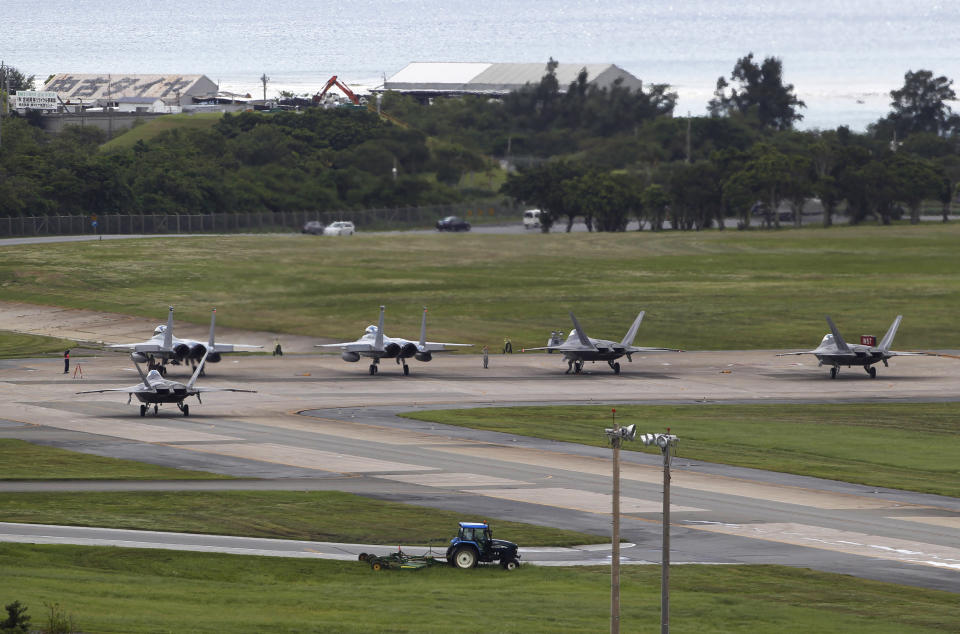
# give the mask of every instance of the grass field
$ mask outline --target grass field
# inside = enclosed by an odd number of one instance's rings
[[[108,151],[129,148],[141,140],[146,141],[154,138],[164,132],[175,129],[204,129],[212,127],[223,117],[222,113],[211,113],[179,114],[157,117],[134,127],[110,140],[101,146],[101,151]]]
[[[0,358],[19,358],[43,356],[53,354],[62,355],[64,350],[76,347],[76,342],[70,340],[4,331],[0,331]]]
[[[600,536],[500,520],[494,517],[465,517],[463,513],[370,499],[336,491],[238,491],[194,492],[177,491],[173,492],[118,492],[14,493],[0,494],[0,521],[233,535],[241,536],[353,543],[433,545],[443,550],[456,533],[458,520],[489,520],[496,537],[529,546],[568,546],[609,542],[609,536]]]
[[[465,572],[448,567],[374,573],[363,563],[127,549],[0,544],[0,595],[5,603],[18,600],[27,605],[35,627],[44,627],[45,604],[58,604],[80,632],[598,632],[609,629],[610,569],[602,567],[570,568],[523,567],[508,574],[495,566]],[[960,605],[952,594],[783,567],[674,566],[671,571],[671,631],[676,632],[779,632],[784,634],[834,632],[885,634],[960,630]],[[621,627],[624,632],[659,632],[659,566],[625,566],[621,574]]]
[[[363,235],[319,242],[311,236],[172,237],[0,248],[0,299],[113,311],[161,319],[168,304],[176,305],[178,318],[204,324],[211,304],[220,307],[218,324],[326,337],[357,337],[376,317],[379,304],[387,305],[387,334],[416,337],[421,305],[430,307],[429,335],[437,340],[462,341],[498,348],[504,336],[512,337],[515,347],[542,345],[553,328],[570,329],[567,309],[573,309],[591,336],[621,338],[639,309],[648,311],[637,344],[698,349],[809,349],[818,343],[826,329],[823,314],[830,313],[849,340],[864,332],[881,336],[898,312],[906,315],[895,345],[899,349],[960,349],[960,331],[953,322],[960,309],[960,224],[883,227],[869,226],[779,231],[591,234]],[[144,253],[156,252],[164,275],[143,275]]]
[[[874,404],[758,405],[680,405],[676,406],[616,405],[617,419],[621,425],[636,424],[638,433],[663,432],[668,428],[680,438],[678,455],[693,459],[798,474],[862,484],[960,497],[960,412],[954,403],[878,403]],[[559,407],[517,407],[427,411],[407,414],[408,418],[597,446],[608,446],[603,430],[611,425],[610,406],[563,406]],[[659,452],[635,442],[623,445],[628,450]]]
[[[151,480],[164,479],[168,480],[189,479],[232,479],[231,477],[207,472],[176,469],[132,461],[104,457],[38,445],[15,439],[0,439],[0,480],[69,480],[86,479],[107,480],[114,479]]]

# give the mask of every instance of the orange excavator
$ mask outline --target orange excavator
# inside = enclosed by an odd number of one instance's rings
[[[312,100],[315,105],[321,103],[325,95],[331,88],[335,86],[340,89],[351,102],[356,106],[361,106],[360,99],[335,75],[328,80],[323,89],[313,96]]]

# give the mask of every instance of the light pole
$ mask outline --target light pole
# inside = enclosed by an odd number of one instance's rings
[[[675,435],[667,434],[644,434],[639,437],[644,445],[655,445],[659,447],[663,455],[664,461],[663,492],[662,560],[661,583],[661,634],[669,634],[669,573],[670,531],[670,447],[677,445],[678,440]]]
[[[636,433],[634,424],[622,428],[616,423],[615,408],[611,411],[614,427],[605,429],[613,449],[613,481],[612,504],[611,601],[611,619],[610,628],[611,634],[619,634],[620,630],[620,533],[620,486],[619,451],[623,440],[634,440]]]

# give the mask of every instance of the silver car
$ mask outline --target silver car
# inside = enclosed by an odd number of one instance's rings
[[[353,223],[349,221],[336,221],[325,227],[323,231],[323,235],[332,236],[353,235],[355,232],[355,228]]]

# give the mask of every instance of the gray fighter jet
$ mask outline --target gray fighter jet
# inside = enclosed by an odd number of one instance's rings
[[[166,366],[168,362],[176,365],[183,363],[194,364],[209,351],[207,360],[212,363],[221,361],[221,354],[245,350],[261,349],[263,346],[255,345],[215,343],[215,328],[216,308],[212,309],[209,337],[207,342],[178,338],[173,335],[173,318],[174,308],[169,306],[167,324],[157,326],[151,339],[137,343],[109,345],[110,348],[131,350],[131,359],[136,363],[148,363],[148,370],[156,370],[164,377],[167,372]]]
[[[423,362],[429,362],[434,352],[448,351],[454,347],[469,347],[471,344],[430,342],[426,340],[426,322],[427,308],[423,309],[419,342],[389,337],[384,334],[384,319],[385,307],[381,305],[378,326],[371,325],[367,327],[363,336],[358,341],[329,344],[319,344],[315,347],[341,348],[341,357],[346,362],[358,362],[361,357],[371,358],[372,362],[369,368],[369,375],[377,375],[380,358],[394,358],[398,364],[403,364],[403,375],[409,375],[409,367],[405,360],[412,357]]]
[[[831,332],[825,335],[817,348],[809,351],[780,353],[776,356],[812,354],[818,358],[819,366],[830,365],[830,378],[835,379],[841,366],[862,366],[871,378],[876,378],[876,369],[873,365],[881,362],[888,368],[888,359],[895,356],[921,356],[927,354],[920,352],[897,352],[889,349],[902,319],[902,315],[898,315],[878,345],[873,335],[862,335],[860,344],[848,344],[842,337],[830,316],[825,316]]]
[[[621,373],[620,363],[615,361],[624,356],[632,363],[632,355],[638,353],[666,351],[681,352],[677,349],[652,347],[634,347],[633,343],[646,311],[641,311],[622,340],[618,342],[587,337],[573,313],[569,313],[574,326],[565,342],[536,348],[525,348],[524,352],[529,351],[546,350],[550,352],[563,352],[563,358],[568,364],[567,374],[573,372],[577,374],[581,373],[585,362],[606,361],[616,375]]]
[[[200,392],[228,391],[233,392],[256,392],[252,390],[229,388],[196,387],[195,384],[210,353],[209,349],[202,357],[198,366],[187,383],[185,384],[163,378],[157,369],[151,370],[145,375],[137,362],[133,363],[141,377],[141,383],[129,387],[84,391],[76,394],[115,392],[129,393],[128,405],[135,395],[140,403],[140,417],[145,416],[148,408],[152,405],[156,416],[160,404],[169,403],[175,403],[184,416],[189,416],[189,406],[183,400],[194,395],[200,403]]]

